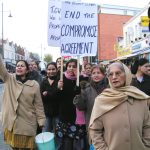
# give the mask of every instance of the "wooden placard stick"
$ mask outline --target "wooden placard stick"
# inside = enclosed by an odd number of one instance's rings
[[[76,85],[79,86],[79,81],[80,69],[80,64],[79,66],[80,62],[80,56],[77,56],[77,76]]]
[[[64,66],[63,61],[63,56],[61,56],[61,66],[60,75],[60,79],[63,83],[63,64]],[[62,89],[61,88],[61,90],[62,90]]]

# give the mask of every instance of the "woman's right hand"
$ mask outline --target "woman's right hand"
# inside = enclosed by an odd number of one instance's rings
[[[60,80],[58,82],[58,89],[62,90],[63,86],[63,82],[64,81]]]

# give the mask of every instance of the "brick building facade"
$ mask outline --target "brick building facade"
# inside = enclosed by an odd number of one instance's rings
[[[126,15],[106,14],[100,13],[98,16],[98,26],[99,24],[98,31],[98,60],[100,61],[111,60],[117,57],[117,53],[114,49],[114,45],[119,37],[123,37],[123,24],[129,20],[132,16]]]

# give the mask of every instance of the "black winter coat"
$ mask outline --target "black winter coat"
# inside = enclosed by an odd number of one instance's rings
[[[144,75],[143,77],[143,81],[141,82],[138,81],[137,78],[133,78],[132,81],[131,85],[135,86],[136,87],[145,93],[150,96],[150,76]]]
[[[48,80],[48,78],[45,78],[42,82],[40,87],[41,91],[42,98],[44,107],[45,113],[46,116],[53,117],[57,115],[58,115],[58,98],[59,100],[58,93],[59,91],[57,87],[58,81],[57,79],[55,80],[54,81],[51,86]],[[48,94],[45,96],[44,97],[42,93],[45,91],[48,91]]]
[[[59,116],[62,121],[65,122],[75,123],[76,115],[76,108],[74,104],[73,103],[73,99],[75,96],[76,95],[80,93],[80,87],[77,88],[76,85],[76,80],[71,80],[66,78],[64,74],[63,79],[63,89],[60,91],[59,96],[60,96],[59,103]]]

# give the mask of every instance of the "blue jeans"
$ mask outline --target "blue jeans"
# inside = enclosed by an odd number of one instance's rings
[[[46,117],[45,125],[44,126],[42,130],[42,132],[53,132],[54,133],[56,125],[57,124],[59,119],[57,118],[59,117],[54,116],[56,117]]]

